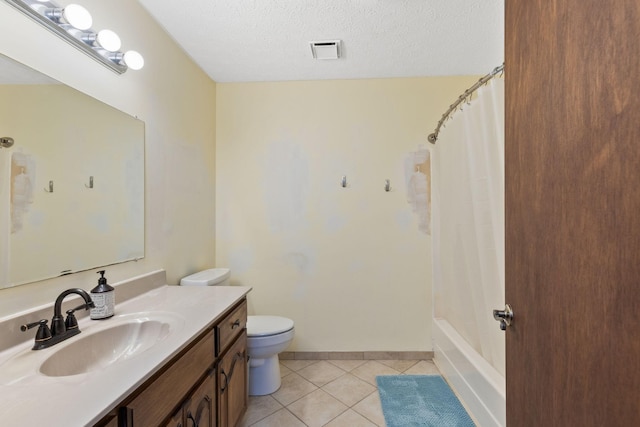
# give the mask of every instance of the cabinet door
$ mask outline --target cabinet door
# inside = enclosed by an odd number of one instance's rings
[[[215,370],[212,369],[200,385],[192,394],[189,400],[184,407],[185,423],[185,427],[215,427],[216,414],[215,401],[216,384],[215,383]]]
[[[166,427],[184,427],[184,418],[183,420],[184,415],[182,407],[171,417],[171,419],[163,426]]]
[[[231,348],[228,350],[220,361],[218,367],[218,394],[220,427],[235,427],[239,422],[247,408],[248,400],[248,386],[247,382],[248,378],[246,332],[243,332],[238,338]]]
[[[121,408],[120,424],[127,427],[155,427],[162,424],[188,396],[190,390],[210,367],[213,359],[214,339],[213,333],[209,333],[198,341],[180,357],[171,363],[169,367],[154,379],[149,385],[124,407]]]

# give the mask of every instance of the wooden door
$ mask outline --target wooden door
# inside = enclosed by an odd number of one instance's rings
[[[218,365],[218,412],[219,426],[224,427],[235,427],[239,422],[246,411],[248,404],[248,377],[247,354],[247,344],[246,331],[243,331],[232,346],[221,359]]]
[[[640,0],[510,0],[506,1],[505,66],[506,102],[506,302],[512,305],[516,317],[506,332],[507,423],[509,427],[544,426],[640,426]]]

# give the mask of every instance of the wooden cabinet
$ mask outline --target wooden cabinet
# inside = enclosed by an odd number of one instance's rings
[[[165,366],[153,377],[121,403],[116,409],[119,427],[153,427],[157,426],[174,427],[236,427],[246,410],[248,399],[248,377],[246,324],[247,314],[246,301],[244,298],[240,303],[231,308],[223,318],[198,337],[180,354]],[[96,425],[113,425],[105,422],[116,422],[106,418]]]
[[[173,415],[169,421],[162,426],[163,427],[183,427],[185,426],[184,421],[184,414],[183,407],[180,407],[178,411]]]
[[[202,383],[193,393],[184,408],[185,427],[216,427],[216,399],[215,395],[216,389],[216,382],[215,370],[212,369]]]
[[[220,355],[224,352],[240,333],[246,330],[247,314],[247,306],[246,303],[238,306],[227,315],[218,324],[216,328],[217,331],[216,356]]]
[[[96,427],[119,427],[118,424],[118,419],[117,414],[113,413],[115,414],[110,414],[106,416],[97,424],[96,423]]]
[[[216,427],[216,403],[215,399],[216,385],[215,369],[211,369],[199,385],[186,399],[186,400],[163,427]]]
[[[218,366],[218,400],[219,422],[219,426],[236,426],[246,411],[248,404],[248,375],[246,331],[243,331],[231,348],[227,350],[220,360]]]
[[[124,418],[125,424],[121,419],[121,424],[127,427],[156,426],[161,425],[166,418],[174,413],[174,409],[181,404],[191,389],[211,366],[213,362],[214,336],[213,331],[209,331],[168,367],[162,374],[158,376],[120,410],[120,417]]]

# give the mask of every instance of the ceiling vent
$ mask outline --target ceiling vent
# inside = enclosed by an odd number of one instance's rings
[[[318,41],[310,42],[312,53],[314,59],[336,59],[340,58],[341,54],[341,40],[332,40],[330,41]]]

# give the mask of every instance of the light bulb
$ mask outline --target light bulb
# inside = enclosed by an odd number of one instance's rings
[[[97,42],[101,47],[110,52],[115,52],[119,50],[121,46],[121,41],[118,35],[114,32],[110,30],[105,29],[98,32],[96,39]]]
[[[79,5],[75,4],[70,4],[63,9],[62,15],[65,21],[74,27],[81,30],[87,30],[91,28],[92,22],[92,18],[89,12],[83,7]]]
[[[134,70],[139,70],[143,68],[144,64],[144,59],[141,54],[135,51],[131,50],[124,53],[123,60],[126,65],[130,68]]]

